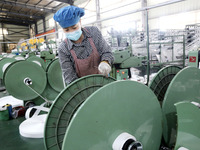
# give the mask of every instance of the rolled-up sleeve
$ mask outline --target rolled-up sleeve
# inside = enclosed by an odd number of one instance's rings
[[[65,82],[68,84],[77,79],[78,78],[74,67],[73,63],[70,58],[70,54],[69,56],[65,51],[67,50],[65,49],[63,44],[61,44],[58,49],[58,52],[59,60],[62,71]]]
[[[106,60],[110,63],[108,64],[112,64],[114,60],[113,54],[112,53],[111,48],[103,37],[100,31],[97,27],[95,27],[97,32],[96,33],[97,38],[98,42],[98,46],[97,49],[100,54],[101,58],[101,61]]]

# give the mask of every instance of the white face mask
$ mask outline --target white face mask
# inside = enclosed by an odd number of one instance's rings
[[[81,37],[82,33],[81,26],[79,29],[72,32],[66,33],[65,32],[66,38],[67,38],[73,41],[76,41]]]

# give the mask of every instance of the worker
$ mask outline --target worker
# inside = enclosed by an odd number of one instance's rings
[[[94,74],[102,74],[108,76],[111,70],[111,65],[114,59],[111,50],[111,48],[106,42],[98,28],[94,26],[82,27],[80,18],[85,15],[84,9],[74,6],[68,6],[58,10],[54,15],[54,20],[57,21],[62,28],[65,34],[66,38],[59,46],[58,50],[58,54],[60,63],[65,81],[68,84],[77,79],[84,76]]]

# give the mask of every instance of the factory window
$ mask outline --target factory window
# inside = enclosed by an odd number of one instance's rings
[[[52,18],[50,19],[49,20],[49,27],[54,27],[55,26],[55,22],[53,18]]]
[[[5,35],[9,34],[8,33],[7,29],[5,28],[3,28],[3,33],[2,35],[2,28],[0,28],[0,36],[2,36],[4,34]]]

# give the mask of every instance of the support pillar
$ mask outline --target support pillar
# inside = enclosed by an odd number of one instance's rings
[[[100,20],[100,0],[96,0],[96,20]],[[100,21],[99,23],[98,21],[97,26],[101,32],[102,29],[102,26]]]
[[[146,16],[146,12],[144,11],[142,11],[142,21],[141,19],[142,25],[142,31],[146,31],[147,27]],[[142,9],[143,7],[147,7],[147,0],[141,0],[141,5]]]

